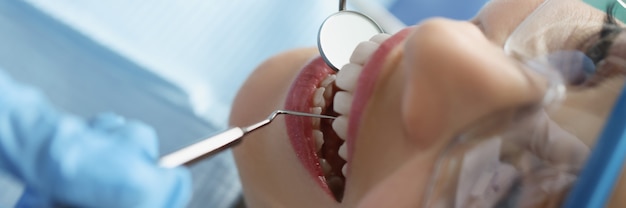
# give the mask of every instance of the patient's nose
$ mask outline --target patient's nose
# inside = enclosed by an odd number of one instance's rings
[[[538,86],[530,72],[522,69],[516,61],[506,56],[502,49],[491,43],[475,25],[468,22],[462,22],[443,19],[434,19],[425,22],[416,28],[406,41],[405,52],[401,66],[406,71],[407,79],[403,101],[403,111],[405,128],[413,139],[426,147],[453,137],[461,131],[492,115],[504,110],[513,109],[540,101],[542,89]]]

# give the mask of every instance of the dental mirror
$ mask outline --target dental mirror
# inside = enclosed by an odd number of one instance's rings
[[[322,24],[319,30],[318,37],[318,48],[321,55],[325,61],[333,70],[338,71],[346,64],[348,64],[353,51],[359,43],[369,40],[372,36],[383,33],[382,28],[373,20],[369,17],[359,12],[345,10],[346,0],[340,0],[339,12],[333,14],[326,19]]]

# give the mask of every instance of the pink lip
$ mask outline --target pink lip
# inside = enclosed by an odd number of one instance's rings
[[[306,117],[286,116],[285,119],[288,136],[298,158],[305,168],[322,188],[332,197],[332,193],[327,185],[321,168],[319,162],[319,158],[315,150],[315,143],[312,137],[312,119]],[[312,97],[319,83],[330,74],[336,73],[325,63],[321,57],[317,57],[303,68],[292,85],[287,97],[284,109],[302,112],[309,112],[312,105]]]
[[[348,141],[349,162],[351,159],[353,146],[357,131],[361,116],[366,104],[372,93],[377,79],[382,68],[385,58],[392,48],[402,42],[408,34],[409,30],[406,29],[393,36],[383,43],[364,68],[363,72],[360,76],[352,107],[351,115],[349,123],[348,136]],[[319,163],[319,158],[315,150],[315,143],[312,137],[312,120],[306,117],[286,116],[285,118],[287,133],[296,155],[305,168],[311,175],[319,186],[332,197],[333,196],[325,180],[324,175]],[[317,57],[305,66],[300,72],[291,86],[286,98],[285,109],[302,112],[309,112],[312,105],[312,98],[318,84],[330,74],[336,73],[325,63],[321,57]]]

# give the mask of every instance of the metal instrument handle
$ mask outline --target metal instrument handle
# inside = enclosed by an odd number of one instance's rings
[[[199,142],[176,151],[165,156],[160,159],[159,163],[161,167],[171,168],[183,165],[188,165],[211,156],[240,142],[245,133],[243,129],[239,127],[235,127],[224,131],[216,135],[207,138]]]

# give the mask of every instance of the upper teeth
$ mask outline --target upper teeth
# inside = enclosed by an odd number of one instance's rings
[[[332,124],[333,129],[337,135],[337,136],[343,140],[347,137],[348,118],[348,116],[338,116]]]
[[[336,84],[340,89],[347,91],[353,92],[356,85],[356,83],[361,72],[363,67],[362,65],[351,63],[344,65],[337,75],[337,79]]]
[[[333,110],[341,115],[333,121],[332,128],[340,139],[345,140],[347,137],[347,133],[349,116],[353,99],[353,95],[356,88],[358,78],[360,75],[364,64],[368,62],[373,53],[377,50],[381,43],[388,39],[391,36],[387,34],[380,34],[371,38],[370,41],[363,42],[356,47],[350,59],[351,63],[347,64],[335,75],[330,75],[320,82],[319,86],[315,91],[312,99],[313,105],[310,110],[313,114],[322,114],[324,110],[328,108],[332,100]],[[324,145],[324,134],[320,129],[320,119],[315,117],[312,121],[313,129],[312,135],[316,145],[316,149],[319,153]],[[320,157],[320,164],[325,174],[327,175],[333,170],[326,159]],[[348,158],[347,142],[343,142],[338,151],[338,155],[345,160]],[[340,169],[345,177],[347,173],[347,164]],[[334,99],[332,97],[335,86],[342,91],[336,92]]]
[[[364,64],[368,62],[370,58],[383,42],[387,40],[390,36],[389,34],[378,34],[371,38],[370,41],[366,41],[359,44],[354,51],[350,59],[351,63],[344,65],[337,74],[335,83],[338,88],[344,91],[339,91],[335,96],[333,104],[333,109],[341,115],[333,121],[332,127],[340,139],[346,140],[347,136],[348,123],[354,91],[355,91],[358,78],[360,75]],[[346,141],[339,149],[339,156],[346,160],[348,156]],[[347,163],[342,169],[344,176],[347,174]]]
[[[341,89],[346,91],[353,92],[355,88],[356,82],[360,74],[364,64],[368,61],[372,54],[376,51],[380,44],[389,38],[391,36],[388,34],[378,34],[373,37],[368,41],[363,42],[357,46],[350,59],[351,63],[344,65],[341,69],[337,74],[336,85]]]
[[[387,34],[377,34],[368,41],[363,42],[357,46],[351,57],[351,63],[345,65],[337,74],[336,81],[336,85],[341,91],[335,95],[333,106],[335,111],[342,115],[335,120],[334,123],[339,122],[346,122],[346,125],[337,125],[333,124],[333,128],[344,141],[347,135],[338,133],[341,132],[347,132],[347,117],[350,113],[352,101],[358,78],[363,68],[363,66],[377,49],[381,43],[388,39],[391,36]]]
[[[334,102],[334,108],[335,112],[336,112],[343,115],[349,115],[351,107],[351,102],[352,104],[353,97],[352,93],[345,91],[340,91],[335,95]]]
[[[380,44],[381,44],[385,41],[391,37],[391,35],[390,34],[382,33],[377,35],[376,35],[371,38],[370,41]]]
[[[324,97],[323,96],[326,90],[326,88],[322,87],[318,88],[317,88],[314,94],[314,106],[325,108],[326,106],[326,102]]]
[[[349,62],[353,63],[363,65],[367,62],[372,54],[377,50],[380,45],[377,43],[369,41],[365,41],[358,44],[352,55]]]

